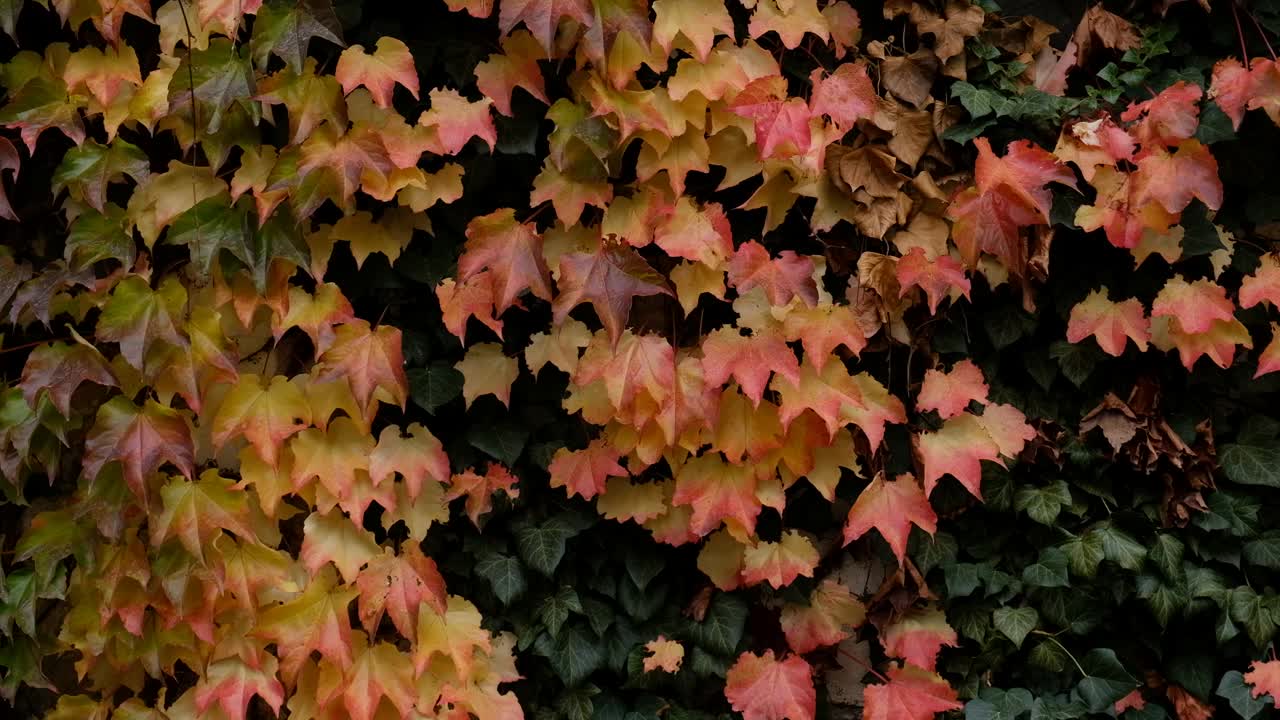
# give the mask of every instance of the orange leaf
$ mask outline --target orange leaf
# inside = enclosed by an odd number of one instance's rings
[[[332,568],[325,566],[312,577],[304,592],[290,601],[267,610],[260,617],[255,635],[267,641],[276,643],[281,662],[282,675],[286,683],[293,684],[300,669],[314,650],[344,671],[353,665],[351,629],[348,619],[348,605],[358,594],[357,590],[340,584]]]
[[[373,404],[377,393],[383,400],[393,402],[403,409],[408,399],[408,384],[401,347],[403,335],[399,329],[383,324],[374,329],[365,320],[358,320],[340,325],[336,331],[335,342],[320,358],[321,372],[319,379],[346,377],[350,384],[356,400],[364,410],[367,417],[372,417],[375,410]]]
[[[1176,320],[1179,328],[1184,332],[1194,334],[1207,332],[1215,322],[1233,320],[1235,307],[1227,297],[1225,288],[1210,280],[1205,279],[1188,282],[1180,276],[1175,276],[1167,281],[1153,302],[1152,317],[1168,317]]]
[[[445,485],[450,479],[450,469],[449,460],[440,441],[419,423],[412,423],[403,434],[398,426],[389,426],[383,429],[376,446],[368,456],[368,471],[374,486],[378,485],[398,472],[404,479],[409,498],[416,498],[429,479]]]
[[[741,654],[726,675],[725,695],[735,710],[742,713],[745,720],[813,720],[815,711],[815,691],[811,675],[813,668],[799,655],[792,655],[781,661],[776,660],[772,650],[767,650],[763,656],[747,653]]]
[[[736,328],[722,327],[705,336],[702,342],[704,378],[707,384],[713,386],[723,385],[731,376],[736,380],[746,396],[758,407],[771,374],[777,373],[796,385],[799,381],[799,366],[794,353],[779,334],[767,331],[744,336]]]
[[[999,459],[1000,449],[984,428],[978,417],[971,414],[965,413],[945,421],[940,429],[934,432],[921,433],[913,438],[924,469],[924,485],[926,494],[931,494],[939,479],[946,474],[950,474],[963,484],[975,497],[981,500],[981,459],[1001,463]]]
[[[648,654],[643,660],[643,668],[646,673],[660,669],[668,673],[675,673],[679,671],[685,653],[684,648],[678,641],[670,640],[660,634],[656,639],[646,643],[645,649]]]
[[[1270,661],[1254,661],[1250,667],[1250,671],[1244,674],[1243,678],[1245,682],[1252,686],[1251,694],[1255,699],[1265,694],[1270,695],[1275,706],[1280,708],[1280,660],[1272,660]]]
[[[1198,85],[1179,80],[1152,98],[1141,103],[1131,103],[1121,116],[1123,122],[1137,122],[1132,135],[1143,147],[1144,153],[1156,145],[1175,145],[1194,136],[1199,123],[1199,101],[1204,93]]]
[[[356,88],[362,85],[368,89],[375,103],[382,108],[388,108],[391,104],[394,87],[397,82],[411,92],[414,99],[418,98],[419,90],[418,75],[413,58],[408,48],[402,41],[390,36],[383,36],[377,42],[375,52],[369,55],[361,45],[351,45],[340,55],[334,74],[345,94],[349,94]]]
[[[768,251],[756,241],[749,241],[739,246],[728,266],[728,282],[742,295],[756,287],[763,288],[771,304],[775,306],[784,306],[794,297],[799,297],[811,307],[817,304],[818,295],[816,283],[813,277],[814,269],[813,260],[789,250],[782,251],[777,258],[771,258]]]
[[[729,104],[730,111],[740,116],[754,121],[755,137],[761,159],[790,157],[808,150],[810,143],[810,112],[804,101],[798,98],[788,98],[786,82],[782,76],[768,76],[751,81]]]
[[[1071,311],[1066,335],[1068,342],[1077,343],[1092,335],[1102,350],[1110,355],[1118,357],[1123,354],[1127,339],[1132,339],[1139,350],[1145,352],[1150,334],[1150,324],[1142,304],[1134,297],[1117,303],[1109,299],[1106,286],[1094,291],[1084,300],[1074,306]]]
[[[949,255],[941,255],[933,260],[927,259],[925,250],[921,247],[914,247],[898,261],[895,267],[896,276],[901,287],[899,297],[903,297],[914,287],[920,287],[926,293],[931,314],[936,314],[938,303],[954,288],[959,290],[968,299],[971,286],[970,280],[966,277],[963,267]]]
[[[986,405],[989,391],[981,370],[968,358],[955,364],[950,371],[945,373],[936,369],[926,371],[917,400],[917,409],[921,411],[936,410],[944,420],[956,416],[966,409],[972,401]]]
[[[784,532],[778,543],[760,540],[745,549],[742,576],[744,583],[752,585],[767,581],[773,588],[778,589],[788,586],[799,576],[812,577],[819,560],[818,552],[809,539],[795,530]]]
[[[1139,206],[1151,201],[1158,202],[1168,213],[1177,213],[1186,208],[1193,198],[1199,199],[1210,209],[1216,210],[1221,207],[1223,196],[1223,187],[1218,175],[1217,161],[1208,148],[1195,139],[1183,141],[1172,154],[1162,149],[1157,150],[1139,159],[1133,178],[1135,201]]]
[[[878,530],[900,561],[904,561],[911,525],[914,524],[931,535],[936,532],[937,517],[916,479],[910,474],[901,474],[894,480],[887,480],[881,475],[877,475],[863,490],[850,510],[844,530],[844,545],[848,544],[873,528]]]
[[[110,462],[119,461],[123,469],[125,482],[145,507],[147,501],[147,477],[160,468],[166,461],[172,463],[189,481],[194,475],[194,447],[190,428],[186,420],[175,410],[149,399],[140,408],[123,396],[116,396],[99,407],[94,424],[87,434],[82,464],[84,475],[91,480],[97,477],[103,467]]]
[[[450,502],[460,497],[466,496],[465,507],[466,513],[476,527],[479,527],[479,517],[491,511],[493,493],[498,490],[504,491],[508,497],[515,499],[519,494],[519,490],[515,486],[518,481],[505,467],[497,463],[490,463],[484,475],[479,475],[471,469],[453,476],[450,481],[450,487],[444,498],[445,502]]]
[[[748,532],[753,532],[762,504],[756,495],[757,481],[753,468],[727,464],[717,455],[705,455],[688,461],[676,473],[676,487],[672,502],[676,505],[687,505],[693,508],[688,530],[698,537],[704,537],[726,520],[732,520]]]
[[[618,463],[621,454],[602,440],[597,439],[592,441],[586,449],[573,451],[563,448],[557,451],[548,466],[551,488],[565,487],[569,496],[580,495],[583,499],[588,500],[605,491],[606,483],[609,477],[628,478],[630,473]]]
[[[947,622],[943,611],[935,607],[912,609],[885,628],[881,636],[881,642],[887,655],[904,659],[906,663],[931,671],[935,670],[938,653],[943,646],[958,647],[958,636]]]
[[[590,302],[613,343],[617,344],[629,316],[633,299],[639,296],[663,295],[674,296],[664,279],[635,251],[616,243],[605,242],[595,253],[570,253],[560,257],[559,292],[553,301],[554,321],[557,325],[563,323],[572,309],[583,302]]]
[[[781,612],[781,625],[790,648],[801,655],[819,648],[834,645],[851,636],[851,632],[846,628],[856,628],[864,622],[866,614],[866,606],[854,596],[847,587],[828,578],[818,585],[810,594],[808,605],[786,604]]]
[[[933,720],[937,713],[960,709],[962,705],[957,700],[957,693],[939,675],[908,665],[904,667],[891,666],[887,671],[888,683],[871,685],[865,688],[864,720]]]
[[[366,632],[376,637],[379,624],[385,612],[401,635],[412,638],[416,630],[420,605],[425,602],[438,613],[445,613],[447,596],[444,580],[440,574],[434,561],[424,555],[417,543],[404,543],[398,556],[391,548],[383,548],[382,554],[370,559],[367,565],[355,578],[354,584],[359,591],[359,615]]]

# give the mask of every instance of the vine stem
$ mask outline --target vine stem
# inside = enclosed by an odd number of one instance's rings
[[[1239,16],[1239,12],[1235,0],[1233,0],[1230,5],[1236,27],[1242,55],[1242,61],[1247,68],[1249,62],[1248,53],[1243,31]]]
[[[30,342],[10,347],[0,349],[0,354],[3,354],[17,351],[60,340],[64,340],[67,338],[53,338]]]
[[[1066,653],[1083,677],[1089,677],[1089,675],[1083,668],[1074,656],[1061,642],[1056,639],[1053,634],[1033,629],[1032,634],[1040,635],[1045,637],[1056,645]]]
[[[1277,60],[1277,55],[1270,43],[1263,28],[1257,19],[1256,15],[1252,11],[1248,11],[1247,14],[1262,40],[1273,61]]]
[[[837,648],[838,654],[854,662],[866,670],[874,675],[884,683],[890,682],[889,679],[860,658],[842,649]]]

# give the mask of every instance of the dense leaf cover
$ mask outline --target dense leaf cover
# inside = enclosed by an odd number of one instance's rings
[[[1271,50],[1280,4],[1176,1],[1066,11],[1046,4],[1032,17],[965,0],[452,0],[386,4],[320,0],[0,0],[5,62],[0,67],[0,357],[6,374],[0,386],[0,697],[17,716],[106,719],[385,718],[648,720],[871,718],[1263,718],[1280,706],[1280,519],[1280,380],[1280,195],[1268,178],[1280,149],[1280,64]]]

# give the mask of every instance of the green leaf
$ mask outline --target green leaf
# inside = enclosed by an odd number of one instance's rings
[[[615,619],[615,612],[612,606],[606,603],[590,597],[582,597],[583,613],[587,618],[593,630],[603,638]]]
[[[508,466],[514,465],[523,451],[529,437],[529,430],[519,424],[509,421],[504,421],[497,423],[472,425],[467,434],[467,440],[473,446]]]
[[[424,367],[408,369],[406,373],[410,388],[410,395],[413,401],[431,415],[443,405],[460,396],[464,380],[463,375],[449,364],[444,362],[434,362]]]
[[[74,269],[86,268],[104,260],[114,260],[127,268],[133,266],[136,253],[136,246],[133,236],[125,229],[127,222],[124,210],[109,202],[101,213],[88,208],[71,223],[66,241],[64,256]]]
[[[538,615],[553,638],[558,637],[561,628],[568,619],[571,613],[583,614],[583,607],[576,591],[567,586],[562,586],[557,593],[544,599],[538,610]]]
[[[1012,305],[1006,305],[991,310],[984,314],[983,324],[988,336],[997,350],[1001,350],[1009,346],[1034,329],[1037,321],[1019,307]]]
[[[559,518],[553,518],[540,525],[527,524],[514,528],[517,551],[526,565],[548,577],[552,576],[564,555],[567,540],[577,534],[577,530],[568,526]]]
[[[660,573],[665,566],[665,560],[654,548],[646,544],[630,544],[626,550],[624,560],[625,566],[628,574],[638,590],[644,591],[652,580]]]
[[[571,624],[555,639],[549,658],[552,669],[568,687],[574,687],[602,666],[604,659],[604,649],[588,628],[579,624]]]
[[[1049,547],[1042,550],[1037,561],[1025,568],[1022,574],[1023,583],[1039,587],[1069,587],[1067,568],[1068,560],[1065,552],[1055,547]]]
[[[952,98],[959,100],[962,105],[972,118],[976,119],[992,113],[992,101],[998,95],[994,92],[985,88],[981,89],[969,83],[961,81],[952,84],[950,92]]]
[[[1280,570],[1280,530],[1271,530],[1258,539],[1249,542],[1244,545],[1244,557],[1250,564],[1275,570]]]
[[[944,566],[944,577],[946,584],[948,597],[955,598],[967,596],[973,593],[981,582],[978,574],[979,566],[971,563],[957,563],[950,565]]]
[[[695,643],[711,652],[726,656],[734,654],[742,637],[748,612],[747,604],[736,596],[724,593],[717,593],[713,598],[702,622],[693,624],[692,635]]]
[[[327,40],[341,47],[345,45],[341,38],[342,29],[330,0],[288,0],[265,3],[259,10],[254,22],[251,44],[254,63],[261,68],[266,68],[271,54],[278,56],[296,73],[301,73],[308,53],[308,47],[311,39],[317,37]]]
[[[1022,607],[1020,608],[998,608],[993,613],[993,621],[994,627],[1016,645],[1020,649],[1026,636],[1035,628],[1039,621],[1039,614],[1033,607]]]
[[[220,37],[210,40],[207,49],[191,51],[181,55],[181,62],[169,85],[170,114],[181,114],[190,116],[194,99],[196,124],[208,133],[217,133],[221,127],[225,112],[235,103],[239,103],[256,118],[257,104],[250,101],[254,88],[253,71],[248,59],[230,39]]]
[[[1211,654],[1189,653],[1176,655],[1166,662],[1165,669],[1168,676],[1172,681],[1182,686],[1194,696],[1209,703],[1212,699],[1215,658]]]
[[[1196,515],[1194,521],[1197,526],[1206,530],[1225,530],[1237,537],[1247,537],[1256,535],[1261,502],[1250,495],[1236,494],[1226,490],[1220,489],[1209,495],[1207,499],[1208,511]]]
[[[106,206],[106,194],[109,184],[122,181],[126,176],[138,183],[144,182],[150,175],[150,161],[146,153],[136,146],[118,138],[107,145],[102,145],[91,139],[66,151],[52,177],[52,192],[56,194],[64,188],[100,212],[104,211]]]
[[[1224,674],[1219,683],[1216,692],[1218,696],[1226,699],[1235,713],[1244,720],[1253,720],[1261,715],[1269,704],[1266,695],[1255,698],[1252,693],[1252,687],[1245,683],[1241,671],[1233,670]]]
[[[522,565],[516,558],[497,553],[488,553],[476,563],[475,568],[476,572],[488,581],[495,595],[504,605],[508,605],[514,600],[522,595],[526,589],[526,582]]]
[[[1062,544],[1061,549],[1068,555],[1071,572],[1082,577],[1093,577],[1096,573],[1097,569],[1104,557],[1104,552],[1102,538],[1094,533],[1088,533],[1068,541]]]
[[[169,229],[164,239],[167,244],[188,246],[193,264],[203,272],[211,274],[214,263],[220,261],[224,249],[247,270],[259,292],[266,292],[272,263],[279,258],[301,268],[309,267],[309,254],[298,228],[293,224],[291,214],[286,211],[278,211],[260,228],[256,227],[250,201],[246,197],[233,206],[223,194],[202,201],[182,214]]]
[[[1174,615],[1185,608],[1188,600],[1185,590],[1180,586],[1171,584],[1156,575],[1139,575],[1137,582],[1137,594],[1139,598],[1147,600],[1148,604],[1156,618],[1162,627],[1167,627]]]
[[[1032,666],[1055,674],[1064,672],[1067,668],[1070,661],[1064,650],[1055,642],[1049,639],[1045,639],[1032,648],[1028,656],[1028,661]]]
[[[1206,205],[1197,201],[1188,207],[1183,213],[1179,224],[1185,229],[1181,244],[1185,258],[1207,255],[1224,248],[1221,238],[1216,227],[1208,217]],[[1213,103],[1210,107],[1216,107]]]
[[[976,699],[969,702],[965,708],[965,720],[1016,720],[1032,710],[1034,698],[1028,690],[1021,688],[1015,688],[1007,691],[995,688],[983,688]]]
[[[1147,553],[1146,548],[1129,534],[1110,525],[1103,525],[1090,532],[1100,537],[1105,558],[1128,570],[1135,571],[1140,568]]]
[[[1231,591],[1229,605],[1231,619],[1243,624],[1248,635],[1257,647],[1264,647],[1273,637],[1278,630],[1274,618],[1280,614],[1280,597],[1258,595],[1252,588],[1241,586]]]
[[[1072,500],[1069,487],[1063,480],[1057,480],[1047,486],[1041,487],[1023,485],[1019,487],[1015,493],[1014,500],[1014,509],[1026,513],[1033,520],[1044,525],[1052,525],[1063,507],[1070,505]]]
[[[1280,488],[1280,443],[1276,443],[1275,422],[1266,417],[1252,417],[1242,428],[1235,443],[1221,446],[1218,457],[1219,463],[1227,477],[1233,482],[1244,485],[1257,485],[1276,488]]]
[[[1074,344],[1060,340],[1051,344],[1049,350],[1050,357],[1056,360],[1064,376],[1077,387],[1081,387],[1088,379],[1103,356],[1101,350],[1091,343],[1082,343]]]
[[[1080,660],[1080,665],[1086,676],[1077,684],[1077,689],[1091,712],[1102,712],[1111,706],[1138,686],[1138,681],[1126,671],[1113,650],[1105,648],[1093,649]]]
[[[1159,533],[1149,551],[1149,558],[1164,575],[1171,579],[1181,578],[1183,574],[1182,565],[1185,549],[1183,542],[1172,533]]]

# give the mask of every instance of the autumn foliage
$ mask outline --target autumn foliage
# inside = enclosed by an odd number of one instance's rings
[[[1268,179],[1280,149],[1280,65],[1271,49],[1280,11],[1266,3],[1166,2],[1092,6],[1061,27],[966,0],[438,0],[401,6],[323,0],[17,0],[1,4],[0,213],[0,490],[0,698],[18,716],[107,719],[518,718],[815,720],[848,709],[867,719],[1263,717],[1279,704],[1280,416],[1274,408],[1280,357],[1280,196]]]

